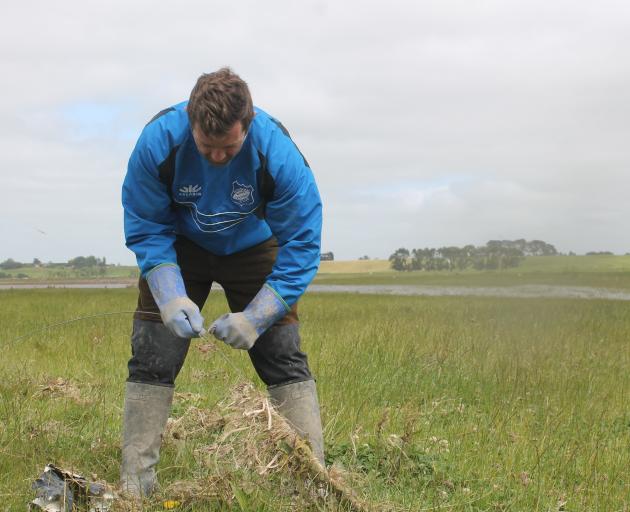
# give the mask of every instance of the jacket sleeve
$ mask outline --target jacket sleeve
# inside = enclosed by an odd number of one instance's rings
[[[124,210],[124,228],[127,247],[135,253],[142,276],[158,265],[168,263],[177,265],[177,260],[174,247],[176,218],[171,206],[171,199],[166,186],[159,178],[159,168],[161,155],[169,151],[155,142],[156,138],[145,128],[129,160],[127,173],[122,187],[122,202]]]
[[[322,218],[322,204],[313,174],[305,159],[281,125],[271,133],[266,153],[268,167],[274,182],[273,198],[266,204],[266,220],[279,244],[279,249],[273,269],[266,282],[284,302],[287,308],[293,305],[304,292],[316,274],[319,264],[320,256]]]

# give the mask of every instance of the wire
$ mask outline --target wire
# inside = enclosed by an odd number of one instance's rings
[[[30,333],[17,338],[11,341],[10,343],[16,343],[25,339],[27,339],[35,335],[53,328],[59,327],[83,320],[108,316],[137,313],[160,315],[159,313],[144,311],[135,311],[124,311],[100,313],[98,314],[84,316],[71,319],[53,324],[47,325]]]
[[[47,325],[28,334],[17,338],[11,341],[10,344],[17,343],[23,340],[45,331],[84,320],[110,316],[139,313],[153,315],[161,316],[160,313],[138,310],[131,311],[126,311],[108,312],[74,318],[53,324]],[[224,353],[217,349],[217,351],[224,360],[242,377],[246,378],[243,370],[237,367]],[[210,336],[213,331],[211,327],[208,331],[207,329],[205,333],[199,337],[216,345],[215,341]]]

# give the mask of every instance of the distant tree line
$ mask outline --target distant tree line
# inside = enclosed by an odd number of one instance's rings
[[[486,247],[493,247],[512,248],[520,250],[524,256],[553,256],[558,255],[558,252],[553,245],[540,240],[526,241],[524,238],[512,241],[508,240],[491,240],[487,242]]]
[[[94,256],[79,256],[68,260],[68,263],[55,263],[51,262],[47,263],[43,263],[37,258],[33,259],[32,263],[25,263],[13,260],[12,257],[0,262],[0,269],[7,270],[12,270],[22,268],[28,266],[63,267],[67,267],[68,266],[77,269],[91,267],[103,267],[107,266],[106,257],[98,258]]]
[[[443,270],[450,271],[457,270],[461,271],[471,268],[478,270],[497,270],[516,267],[524,260],[525,256],[557,255],[558,253],[554,246],[545,242],[537,240],[532,241],[520,240],[491,240],[484,246],[467,245],[463,247],[449,246],[451,247],[412,249],[400,248],[389,257],[392,269],[399,271],[410,271],[414,270],[435,271]]]
[[[76,269],[91,267],[104,267],[107,265],[105,257],[99,258],[92,256],[85,257],[79,256],[69,260],[67,264],[72,267]]]
[[[101,258],[93,256],[79,256],[64,262],[53,262],[43,263],[38,258],[34,258],[32,263],[25,263],[14,260],[10,258],[0,262],[0,279],[19,278],[29,278],[29,275],[22,272],[16,273],[7,271],[13,271],[24,268],[25,271],[30,270],[26,267],[41,267],[46,269],[45,276],[48,278],[74,278],[79,277],[83,278],[104,277],[107,273],[107,268],[113,265],[108,265],[105,257]]]
[[[9,258],[0,263],[0,267],[4,270],[9,270],[21,268],[26,265],[25,264],[14,260],[11,258]]]

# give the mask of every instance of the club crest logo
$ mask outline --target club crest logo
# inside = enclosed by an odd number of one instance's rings
[[[240,206],[252,205],[254,202],[253,192],[254,190],[253,186],[240,184],[238,181],[234,181],[231,195],[231,199]]]

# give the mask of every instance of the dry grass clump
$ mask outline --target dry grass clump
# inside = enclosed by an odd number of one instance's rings
[[[89,401],[82,394],[78,385],[69,379],[67,379],[60,377],[49,377],[44,380],[44,382],[38,385],[38,390],[37,395],[42,397],[61,398],[69,399],[79,405],[86,405]]]
[[[168,419],[163,439],[163,444],[179,443],[199,437],[208,435],[223,429],[225,425],[225,420],[222,414],[218,411],[211,411],[192,406],[187,409],[186,413],[177,419],[171,418]]]
[[[345,482],[342,471],[336,470],[327,471],[314,456],[309,445],[296,434],[286,421],[271,405],[267,396],[246,382],[234,387],[230,395],[212,411],[191,407],[179,418],[169,421],[164,439],[165,443],[182,444],[196,439],[197,448],[193,451],[197,469],[190,479],[173,483],[164,489],[156,499],[177,501],[182,505],[217,499],[229,506],[236,502],[243,508],[243,504],[248,502],[250,494],[257,492],[278,498],[278,503],[285,503],[286,510],[303,510],[313,507],[318,509],[367,511],[373,508],[360,499]],[[121,500],[118,510],[133,510],[125,500]]]

